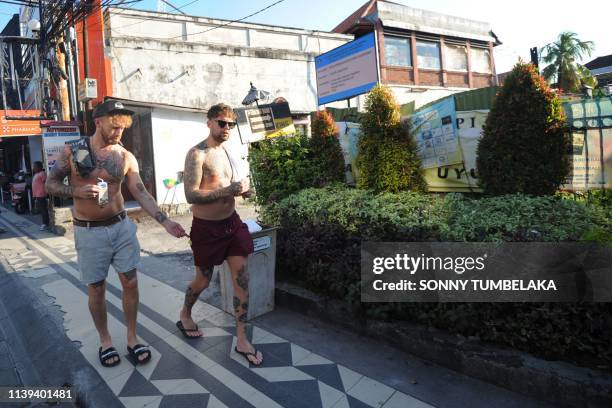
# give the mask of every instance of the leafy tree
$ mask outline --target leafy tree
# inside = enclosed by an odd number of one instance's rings
[[[420,191],[426,191],[426,184],[422,175],[421,161],[417,153],[416,142],[410,130],[410,124],[406,122],[402,124],[400,120],[400,109],[390,88],[382,85],[376,85],[368,95],[366,101],[366,111],[361,118],[361,136],[358,143],[357,165],[359,172],[358,187],[381,192],[396,192],[409,190]]]
[[[325,110],[315,112],[312,124],[312,136],[310,143],[312,158],[319,169],[319,173],[316,184],[322,186],[334,182],[342,182],[345,178],[344,170],[345,166],[344,159],[338,137],[338,128],[331,114]]]
[[[508,76],[496,98],[483,128],[483,136],[477,148],[477,165],[480,181],[486,193],[497,195],[520,193],[536,195],[552,195],[568,175],[570,170],[568,155],[570,144],[565,128],[564,115],[559,98],[539,74],[533,65],[519,62]]]
[[[582,41],[577,38],[577,34],[572,32],[562,32],[558,37],[557,41],[544,46],[541,50],[542,60],[549,65],[543,69],[542,74],[549,82],[556,80],[560,89],[566,90],[572,92],[580,91],[582,84],[591,81],[587,78],[592,77],[589,71],[576,62],[586,56],[590,56],[595,44],[591,41]]]

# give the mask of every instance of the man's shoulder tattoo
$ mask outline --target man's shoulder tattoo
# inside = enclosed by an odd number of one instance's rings
[[[201,142],[195,146],[193,147],[196,149],[202,152],[204,152],[209,149],[209,147],[205,141],[203,141]]]

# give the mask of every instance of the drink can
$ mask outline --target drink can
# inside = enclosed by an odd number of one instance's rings
[[[109,201],[108,188],[107,182],[99,178],[97,184],[99,188],[98,199],[98,204],[101,206],[107,205]]]

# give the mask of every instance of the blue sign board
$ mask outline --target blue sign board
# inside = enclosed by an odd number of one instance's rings
[[[375,31],[334,49],[315,58],[315,66],[317,77],[317,96],[319,105],[350,98],[367,92],[378,83],[379,79]]]

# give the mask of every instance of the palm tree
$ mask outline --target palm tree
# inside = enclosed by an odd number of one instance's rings
[[[540,51],[543,61],[549,65],[542,71],[542,75],[550,82],[556,78],[558,87],[564,90],[576,92],[580,90],[584,74],[583,67],[576,62],[586,56],[590,56],[594,46],[593,41],[581,41],[577,38],[577,34],[572,32],[562,32],[558,37],[557,41],[544,46]]]

